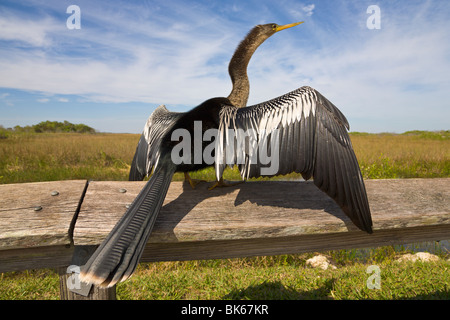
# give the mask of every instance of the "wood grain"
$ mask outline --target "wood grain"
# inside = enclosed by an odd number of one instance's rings
[[[450,179],[400,179],[396,180],[366,180],[366,186],[374,224],[374,234],[369,235],[357,229],[330,198],[316,188],[312,182],[296,181],[276,181],[248,182],[232,187],[207,190],[210,184],[202,183],[194,190],[185,182],[172,182],[142,260],[148,261],[202,259],[284,254],[311,251],[366,247],[433,240],[450,239]],[[110,181],[92,181],[86,186],[86,181],[77,180],[20,184],[0,185],[0,272],[33,268],[62,267],[71,263],[71,257],[75,246],[98,245],[107,235],[146,182]],[[38,212],[33,209],[38,206],[43,207]],[[52,191],[59,191],[58,195],[52,196]]]
[[[61,181],[14,184],[0,185],[0,250],[19,248],[25,248],[58,245],[69,245],[71,241],[69,231],[72,220],[77,209],[86,184],[86,180],[76,180],[74,181]],[[52,192],[58,193],[52,196]],[[39,211],[34,208],[41,208]]]
[[[171,186],[148,243],[172,243],[192,241],[227,240],[273,238],[318,234],[360,232],[343,213],[333,200],[316,188],[312,182],[278,182],[248,182],[233,187],[207,190],[208,183],[201,185],[195,190],[183,182],[173,182]],[[409,179],[407,180],[367,180],[366,184],[375,230],[397,229],[436,225],[450,225],[450,206],[449,195],[450,179]],[[126,210],[126,204],[130,203],[141,189],[145,182],[90,182],[74,232],[75,245],[99,244]],[[127,189],[126,193],[120,193],[119,189]]]
[[[58,267],[66,268],[71,264],[73,253],[73,246],[67,245],[54,245],[50,246],[43,246],[24,248],[5,250],[0,250],[0,272],[14,271],[32,269],[55,268],[60,268]]]

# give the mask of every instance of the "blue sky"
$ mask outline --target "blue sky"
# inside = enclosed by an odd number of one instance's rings
[[[147,118],[158,105],[164,104],[172,111],[186,111],[211,97],[228,95],[231,89],[227,65],[238,43],[254,25],[272,22],[284,24],[305,20],[303,25],[277,33],[265,42],[254,54],[248,70],[251,85],[249,104],[254,104],[276,97],[304,85],[312,86],[333,102],[348,118],[352,131],[379,132],[403,132],[409,130],[450,130],[450,2],[438,0],[336,1],[332,0],[222,1],[217,0],[201,1],[65,1],[3,0],[0,4],[0,124],[6,127],[30,125],[46,120],[84,123],[102,132],[119,132],[140,133]],[[81,29],[68,29],[66,23],[71,14],[65,12],[73,4],[80,6]],[[371,14],[366,11],[371,4],[380,7],[380,29],[368,29],[367,22]]]

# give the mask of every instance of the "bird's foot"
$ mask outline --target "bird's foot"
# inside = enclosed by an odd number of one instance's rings
[[[216,188],[217,187],[231,187],[239,184],[245,182],[243,181],[233,182],[233,183],[225,181],[222,177],[220,180],[215,182],[212,186],[208,188],[208,190],[212,190]]]
[[[185,177],[185,181],[187,181],[194,190],[195,188],[199,183],[204,182],[208,182],[205,180],[193,179],[190,177],[188,173],[184,173]]]

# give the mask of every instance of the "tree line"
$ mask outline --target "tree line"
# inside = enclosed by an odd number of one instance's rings
[[[95,133],[96,131],[95,129],[84,124],[74,124],[67,121],[62,122],[54,121],[44,121],[37,124],[29,126],[30,125],[22,127],[17,125],[13,128],[4,129],[1,125],[0,127],[1,129],[14,132],[21,133],[25,132],[26,133],[58,133],[62,132],[81,133]]]

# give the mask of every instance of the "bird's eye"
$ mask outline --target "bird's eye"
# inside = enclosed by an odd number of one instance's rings
[[[276,24],[273,24],[272,27],[273,30],[276,30],[277,26]]]

